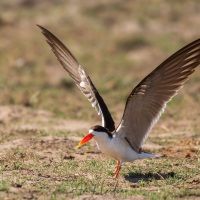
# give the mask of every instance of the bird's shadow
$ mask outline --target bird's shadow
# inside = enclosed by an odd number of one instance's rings
[[[131,172],[126,175],[125,176],[124,178],[128,181],[133,183],[137,183],[141,181],[145,181],[145,182],[153,180],[164,180],[168,178],[176,176],[175,175],[175,173],[173,172],[161,173],[163,172],[155,173],[135,173]]]

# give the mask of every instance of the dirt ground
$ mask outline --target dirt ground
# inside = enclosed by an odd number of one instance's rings
[[[5,106],[0,108],[1,118],[1,144],[0,148],[1,164],[1,180],[9,180],[9,186],[1,186],[0,196],[4,199],[50,199],[54,198],[54,192],[56,199],[74,198],[75,199],[116,199],[120,198],[127,199],[146,199],[146,194],[123,195],[119,192],[113,191],[117,188],[127,188],[127,183],[130,190],[141,190],[155,192],[160,190],[160,184],[171,178],[183,180],[176,177],[180,168],[184,167],[184,172],[189,174],[182,184],[178,184],[177,188],[185,189],[193,191],[192,195],[187,195],[187,199],[191,196],[191,199],[198,199],[198,193],[200,185],[199,166],[199,161],[200,138],[196,133],[190,130],[183,130],[183,123],[189,129],[198,125],[198,121],[189,124],[185,121],[179,121],[178,123],[168,120],[156,126],[155,131],[144,146],[144,149],[149,152],[153,152],[161,155],[162,157],[151,162],[150,169],[148,164],[141,161],[135,163],[137,170],[129,164],[127,169],[127,165],[124,166],[118,181],[114,180],[110,172],[114,169],[115,165],[110,159],[100,153],[97,149],[94,141],[81,149],[75,149],[75,147],[81,139],[90,124],[86,121],[56,119],[51,112],[40,110],[35,110],[18,106]],[[102,171],[107,170],[103,181],[109,182],[110,192],[106,186],[106,191],[102,191],[102,195],[99,191],[93,193],[91,190],[83,192],[77,196],[76,189],[69,191],[69,185],[65,191],[55,190],[55,186],[67,181],[72,182],[76,180],[75,176],[83,176],[87,178],[91,181],[97,178],[98,170],[94,169],[95,175],[89,173],[88,169],[81,169],[81,166],[87,165],[84,160],[91,162],[94,160],[103,166],[108,160],[113,163]],[[70,173],[63,176],[61,172],[54,172],[55,166],[62,165],[70,161],[81,163],[78,170],[72,169]],[[164,165],[167,169],[159,169],[160,162],[166,163]],[[38,189],[37,183],[45,183],[45,185]],[[157,184],[147,184],[155,180]],[[175,187],[172,180],[171,187]],[[195,171],[191,176],[190,171]],[[144,182],[144,186],[139,186]]]

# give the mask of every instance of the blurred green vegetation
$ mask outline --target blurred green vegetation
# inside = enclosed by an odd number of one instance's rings
[[[73,118],[98,119],[95,112],[90,107],[89,102],[82,97],[75,85],[56,60],[40,31],[35,25],[39,24],[49,29],[65,43],[75,56],[86,69],[105,100],[114,116],[123,111],[125,101],[129,93],[138,82],[166,58],[181,47],[199,37],[199,14],[198,10],[199,2],[178,1],[160,2],[154,0],[149,1],[147,5],[138,1],[127,1],[124,3],[120,1],[112,1],[95,3],[91,1],[87,3],[79,1],[59,1],[55,3],[54,1],[45,1],[20,0],[16,1],[4,1],[0,3],[0,30],[0,36],[1,40],[0,45],[0,62],[1,66],[0,87],[1,91],[0,100],[1,105],[14,104],[29,106],[38,109],[46,109],[59,115],[62,109],[62,117],[69,116]],[[199,105],[199,88],[194,83],[191,87],[196,89],[191,98]],[[196,73],[191,77],[185,88],[187,93],[194,79],[199,79],[199,68]],[[75,107],[79,107],[81,114],[73,111]]]

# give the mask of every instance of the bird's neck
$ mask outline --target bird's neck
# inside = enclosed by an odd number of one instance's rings
[[[112,138],[113,137],[109,135],[105,132],[101,132],[100,134],[94,136],[93,138],[96,142],[97,146],[99,150],[102,150],[103,146],[105,146],[109,145],[110,141],[111,143]]]
[[[108,141],[112,139],[112,135],[107,134],[106,132],[103,132],[97,135],[95,135],[94,140],[95,138],[96,142],[110,142]]]

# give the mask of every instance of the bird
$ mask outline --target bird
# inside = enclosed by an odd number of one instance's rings
[[[102,121],[101,125],[96,125],[90,128],[88,133],[80,142],[77,146],[78,148],[92,139],[96,140],[97,147],[101,152],[113,158],[117,161],[117,166],[114,172],[114,177],[117,178],[123,163],[127,162],[131,162],[135,160],[159,156],[151,153],[143,152],[142,147],[152,129],[157,122],[164,111],[168,102],[172,99],[183,86],[183,84],[187,81],[189,76],[194,72],[196,67],[200,64],[200,38],[186,45],[164,61],[149,74],[132,90],[127,99],[121,121],[117,127],[104,101],[87,73],[67,47],[53,34],[42,26],[38,25],[46,39],[57,59],[63,67],[66,70],[80,90],[90,102],[95,109],[98,115],[101,116]]]

